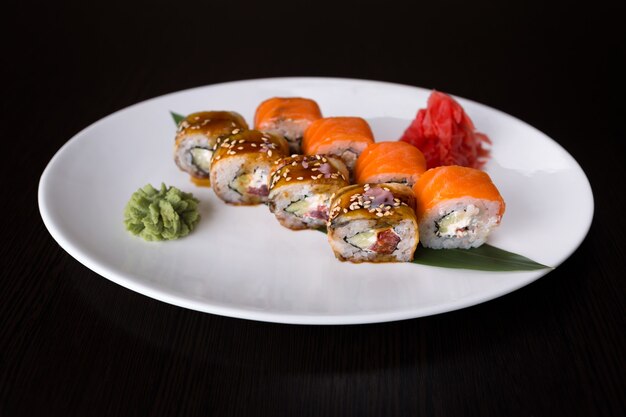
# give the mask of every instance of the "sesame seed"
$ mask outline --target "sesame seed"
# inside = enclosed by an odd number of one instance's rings
[[[286,182],[287,181],[291,181],[292,177],[285,177]]]
[[[268,150],[267,153],[270,158],[272,155],[272,151],[270,150]]]
[[[237,147],[238,150],[242,150],[245,148],[242,146]]]
[[[303,180],[304,178],[300,176],[300,177],[295,178],[298,180]]]
[[[344,208],[343,211],[345,213],[349,212],[348,211],[348,209]]]

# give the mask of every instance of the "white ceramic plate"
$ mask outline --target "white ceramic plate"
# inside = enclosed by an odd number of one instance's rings
[[[197,88],[152,99],[117,112],[89,126],[66,143],[52,159],[41,177],[38,196],[41,215],[52,236],[66,251],[93,271],[127,288],[168,303],[214,314],[264,321],[309,324],[341,324],[379,322],[425,316],[471,306],[511,292],[546,274],[549,270],[499,273],[439,268],[411,264],[353,264],[336,261],[323,233],[313,231],[294,232],[281,227],[265,206],[231,208],[216,198],[210,189],[195,187],[171,160],[175,127],[168,111],[186,114],[201,110],[236,110],[251,123],[256,106],[264,99],[274,96],[301,96],[315,99],[326,116],[350,115],[363,117],[370,123],[377,140],[397,140],[420,108],[425,107],[429,90],[401,85],[361,80],[322,78],[280,78],[234,82]],[[490,236],[490,244],[555,267],[572,254],[587,234],[593,214],[593,197],[589,183],[580,166],[562,147],[541,132],[519,120],[481,104],[458,98],[480,131],[487,133],[493,141],[492,156],[486,168],[508,205],[500,228]],[[178,241],[149,243],[128,233],[122,223],[124,206],[132,193],[149,182],[156,186],[163,182],[194,193],[199,199],[202,219],[194,233]]]

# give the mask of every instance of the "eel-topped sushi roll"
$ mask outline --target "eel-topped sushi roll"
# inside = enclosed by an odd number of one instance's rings
[[[247,123],[240,114],[230,111],[204,111],[190,114],[179,123],[175,140],[174,157],[176,163],[180,169],[190,174],[193,180],[204,180],[209,178],[211,160],[217,139],[224,136],[235,134],[248,129]]]
[[[420,230],[420,238],[423,246],[435,249],[442,249],[458,248],[467,249],[480,246],[485,242],[489,234],[498,226],[505,211],[505,202],[487,173],[477,169],[458,166],[443,166],[427,170],[413,187],[417,201],[417,213]]]
[[[294,155],[277,161],[272,171],[269,194],[269,208],[283,226],[295,230],[305,229],[309,228],[314,229],[324,227],[328,219],[330,199],[339,189],[349,185],[348,179],[349,173],[343,162],[338,157],[314,155],[309,156],[299,155]]]
[[[275,97],[264,101],[258,107],[255,114],[255,129],[272,133],[276,133],[281,135],[288,141],[291,153],[301,153],[301,145],[303,134],[312,122],[321,118],[322,116],[319,106],[314,100],[298,97],[283,98],[281,97]]]
[[[251,130],[247,130],[231,136],[218,139],[211,163],[210,176],[211,185],[217,196],[227,203],[238,205],[253,205],[267,202],[269,191],[269,175],[274,162],[288,155],[288,145],[285,139],[278,135]]]
[[[377,184],[353,185],[341,189],[332,200],[329,218],[327,225],[328,239],[336,257],[341,261],[362,262],[406,262],[412,260],[419,240],[418,225],[414,209],[415,199],[411,188],[405,185],[390,183]]]
[[[308,155],[321,154],[334,155],[340,157],[345,163],[351,174],[351,179],[353,179],[353,170],[358,156],[364,151],[366,147],[374,142],[374,136],[368,123],[363,119],[359,117],[330,117],[320,119],[313,122],[305,132],[303,139],[302,146],[303,152]]]
[[[371,144],[361,153],[356,162],[355,171],[356,182],[363,184],[366,183],[378,183],[389,182],[405,184],[409,186],[413,186],[420,176],[426,169],[426,161],[424,156],[420,150],[407,142],[395,141],[391,142],[380,142]]]

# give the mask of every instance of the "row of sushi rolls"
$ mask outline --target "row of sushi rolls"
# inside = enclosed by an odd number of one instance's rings
[[[428,112],[421,113],[400,140],[376,142],[368,122],[361,117],[323,117],[318,105],[313,99],[298,97],[274,97],[261,102],[256,111],[252,130],[240,114],[233,111],[204,111],[191,114],[179,122],[175,140],[174,159],[179,168],[189,174],[195,184],[211,187],[218,198],[231,205],[267,205],[282,226],[294,230],[326,228],[328,241],[336,257],[341,261],[362,262],[407,262],[412,260],[419,241],[425,247],[437,249],[470,248],[482,245],[492,230],[500,223],[505,207],[502,197],[476,157],[476,148],[483,158],[488,151],[480,147],[468,148],[475,155],[463,155],[463,143],[453,150],[443,137],[438,144],[428,140],[429,130],[440,129]],[[471,137],[474,126],[461,108],[460,116],[452,109],[452,118],[466,117],[467,121],[457,120]],[[460,108],[458,103],[443,93],[433,92],[428,103],[442,97]],[[441,157],[453,151],[458,154],[446,162]],[[448,140],[469,141],[467,136]],[[475,140],[487,142],[486,135]],[[414,144],[421,139],[422,150]],[[453,165],[459,162],[472,166]]]

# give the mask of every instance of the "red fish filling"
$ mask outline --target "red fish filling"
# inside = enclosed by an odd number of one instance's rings
[[[351,245],[361,250],[365,251],[374,252],[385,255],[391,254],[396,250],[398,245],[401,240],[400,236],[394,232],[393,228],[389,228],[379,231],[375,230],[365,231],[343,239]]]
[[[269,190],[267,186],[263,185],[259,187],[248,187],[248,191],[247,189],[248,194],[253,195],[265,197],[269,195]]]
[[[392,229],[387,229],[377,234],[377,239],[376,243],[369,248],[372,251],[382,254],[391,254],[396,250],[397,246],[401,239]]]

